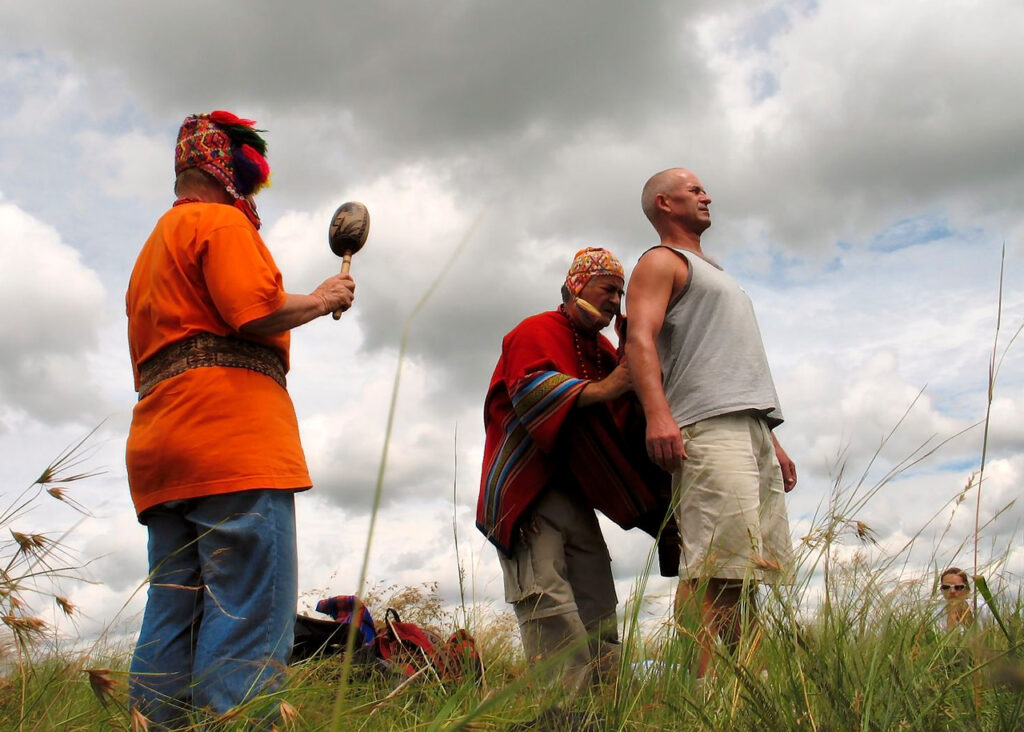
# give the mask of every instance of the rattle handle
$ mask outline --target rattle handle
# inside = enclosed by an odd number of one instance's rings
[[[352,256],[352,252],[346,251],[343,257],[340,273],[342,274],[346,274],[350,271]],[[332,312],[333,320],[340,320],[343,310],[339,309]]]

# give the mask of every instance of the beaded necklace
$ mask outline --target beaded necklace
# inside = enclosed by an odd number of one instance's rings
[[[579,367],[583,378],[587,380],[591,380],[590,373],[583,355],[583,350],[580,333],[575,323],[568,313],[563,303],[558,309],[561,314],[568,320],[572,334]],[[604,376],[601,360],[601,353],[598,346],[597,333],[583,335],[592,336],[591,340],[593,345],[594,359],[596,366],[596,381],[602,380]]]

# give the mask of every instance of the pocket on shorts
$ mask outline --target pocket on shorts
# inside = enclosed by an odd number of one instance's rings
[[[505,556],[499,552],[499,557],[503,572],[505,602],[514,603],[536,593],[536,582],[532,555],[529,549],[517,543],[516,550],[511,558]]]

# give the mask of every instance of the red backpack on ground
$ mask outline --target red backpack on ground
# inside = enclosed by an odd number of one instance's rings
[[[385,613],[383,627],[379,628],[375,642],[376,655],[389,667],[408,677],[430,668],[441,681],[461,681],[468,676],[477,679],[481,678],[482,666],[472,636],[462,629],[456,631],[445,642],[435,633],[412,623],[402,622],[396,610],[389,608]]]

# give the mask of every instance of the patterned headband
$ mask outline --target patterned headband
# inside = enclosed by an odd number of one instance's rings
[[[622,265],[616,257],[608,250],[601,248],[585,248],[577,252],[568,272],[565,282],[565,287],[573,296],[577,296],[592,278],[598,276],[613,276],[624,280],[624,270]]]

